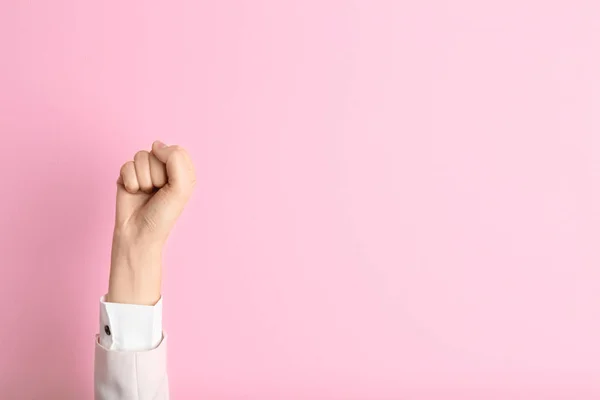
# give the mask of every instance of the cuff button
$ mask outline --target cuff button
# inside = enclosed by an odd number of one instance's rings
[[[111,333],[110,329],[108,325],[106,325],[104,326],[104,330],[106,334],[106,335],[110,336],[111,334]]]

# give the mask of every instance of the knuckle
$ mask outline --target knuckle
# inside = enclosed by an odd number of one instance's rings
[[[134,160],[136,161],[148,159],[149,156],[149,152],[144,150],[140,150],[142,151],[138,151],[134,156]]]
[[[166,183],[166,179],[164,179],[161,177],[153,177],[152,179],[152,183],[154,187],[158,188],[162,188]]]
[[[136,179],[127,179],[124,184],[127,189],[130,190],[135,190],[139,189],[139,185]]]
[[[129,161],[125,163],[124,163],[121,167],[120,171],[122,174],[128,170],[133,164],[133,161]]]

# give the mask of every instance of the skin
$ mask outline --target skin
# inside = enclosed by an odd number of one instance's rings
[[[106,300],[115,303],[154,305],[161,297],[162,255],[164,245],[176,221],[182,212],[192,193],[196,180],[194,168],[187,151],[179,146],[167,146],[158,141],[153,143],[151,151],[140,151],[129,161],[122,165],[117,183],[116,214],[112,245],[109,287]]]

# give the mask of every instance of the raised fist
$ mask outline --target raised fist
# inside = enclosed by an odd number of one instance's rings
[[[107,300],[111,302],[153,305],[160,297],[162,248],[170,232],[188,200],[195,184],[195,172],[188,153],[180,146],[167,146],[158,141],[153,143],[151,152],[141,151],[135,154],[134,159],[122,165],[117,183],[116,213],[111,262],[111,270]]]

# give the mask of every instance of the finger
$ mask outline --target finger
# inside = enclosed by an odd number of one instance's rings
[[[139,189],[133,161],[129,161],[121,167],[120,174],[117,182],[116,205],[116,223],[119,227],[124,224],[132,214],[140,205],[141,198],[139,194],[135,194]]]
[[[139,184],[137,178],[135,167],[133,161],[126,162],[121,168],[121,178],[123,182],[123,185],[128,192],[134,194],[139,190]]]
[[[166,164],[167,181],[167,185],[176,192],[186,196],[190,194],[195,181],[195,177],[192,163],[186,151],[179,146],[167,146],[158,141],[153,143],[152,152],[160,161]]]
[[[154,154],[150,153],[149,155],[150,167],[150,171],[152,183],[155,188],[162,188],[167,182],[166,165],[157,158]]]
[[[134,162],[137,179],[141,190],[147,193],[151,193],[153,190],[153,185],[151,175],[150,167],[149,152],[145,151],[140,151],[134,155]]]

